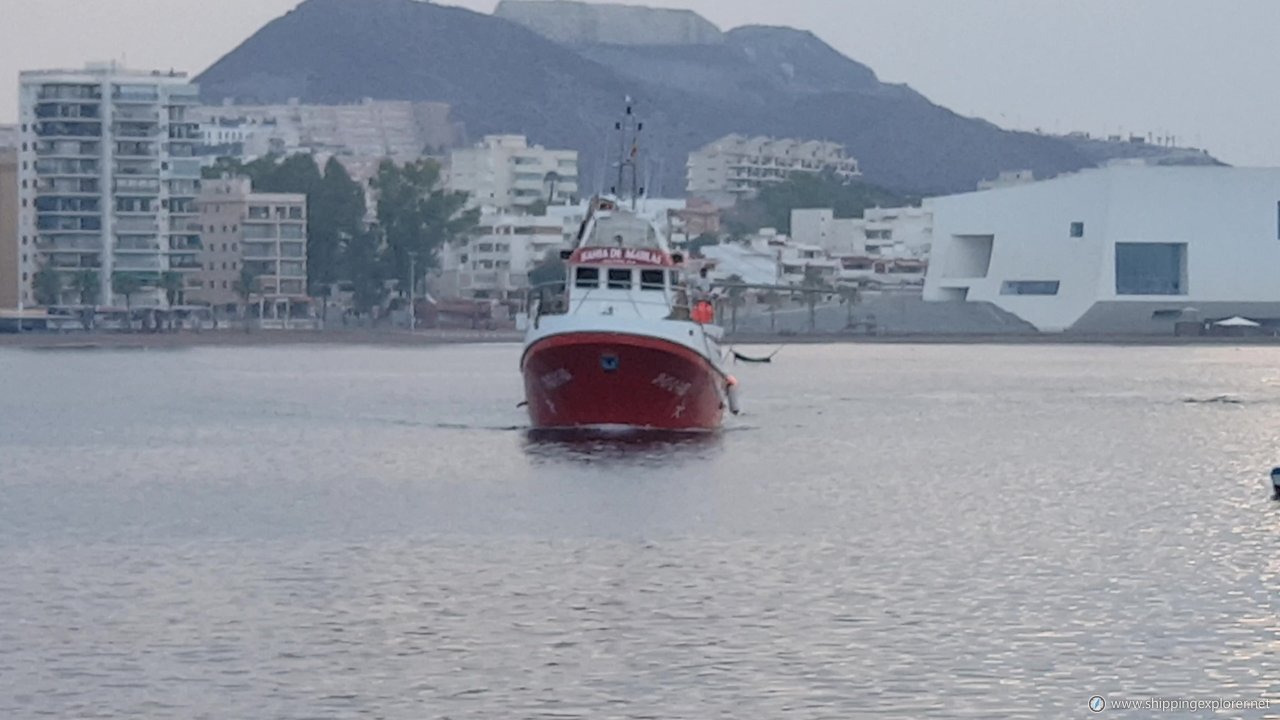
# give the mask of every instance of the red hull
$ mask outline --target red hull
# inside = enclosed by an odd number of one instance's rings
[[[522,364],[529,412],[533,426],[538,429],[613,426],[666,430],[712,430],[721,426],[725,408],[723,390],[725,379],[702,355],[680,345],[657,338],[625,334],[579,332],[548,337],[527,348]]]

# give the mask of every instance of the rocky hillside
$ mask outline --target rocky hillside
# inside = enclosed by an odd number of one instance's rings
[[[412,0],[306,0],[297,9],[270,23],[198,77],[205,100],[272,103],[293,99],[321,103],[355,102],[365,98],[449,102],[473,138],[485,133],[525,133],[536,143],[579,149],[585,188],[593,190],[612,148],[611,129],[626,95],[633,95],[647,120],[655,188],[673,196],[683,190],[684,163],[690,151],[731,132],[834,140],[846,144],[862,164],[866,179],[915,194],[965,190],[1005,169],[1029,168],[1044,177],[1090,165],[1088,154],[1061,139],[1004,131],[986,122],[953,114],[908,88],[881,83],[872,70],[838,53],[811,33],[784,28],[748,27],[721,34],[692,13],[656,14],[583,10],[575,3],[543,2],[503,3],[510,19]],[[657,29],[651,45],[618,26],[639,27],[644,20]]]

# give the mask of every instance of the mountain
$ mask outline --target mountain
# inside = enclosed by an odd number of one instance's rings
[[[1061,139],[1001,130],[992,124],[952,113],[907,87],[881,83],[872,70],[840,54],[812,34],[787,28],[747,27],[723,33],[692,13],[598,6],[569,2],[503,2],[494,16],[412,0],[306,0],[294,10],[268,24],[198,77],[205,102],[276,103],[295,99],[311,103],[348,103],[366,98],[449,102],[471,135],[523,132],[535,143],[580,150],[584,188],[594,188],[614,150],[612,128],[626,95],[632,96],[645,119],[655,187],[669,196],[683,191],[687,153],[730,133],[833,140],[847,145],[869,181],[918,194],[967,190],[1002,170],[1028,168],[1045,177],[1091,165],[1089,154]]]

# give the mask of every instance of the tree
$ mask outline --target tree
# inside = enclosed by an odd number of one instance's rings
[[[90,269],[81,269],[73,275],[71,284],[77,295],[79,303],[89,308],[82,311],[81,322],[86,332],[93,329],[97,306],[101,291],[101,279],[97,271]]]
[[[185,278],[183,274],[176,271],[170,270],[164,272],[160,278],[160,288],[165,292],[167,301],[170,307],[181,304],[185,288]]]
[[[745,283],[744,278],[737,274],[732,274],[723,281],[728,286],[727,293],[730,305],[731,319],[731,332],[736,332],[737,328],[737,312],[738,308],[745,304],[745,288],[739,287]]]
[[[845,284],[843,283],[838,286],[838,291],[846,307],[847,312],[846,329],[851,330],[855,327],[854,316],[854,311],[855,307],[861,298],[860,286],[853,284]]]
[[[823,291],[830,289],[823,277],[819,268],[811,265],[806,265],[802,285],[806,289],[805,298],[808,309],[810,332],[816,330],[816,307]]]
[[[381,305],[386,296],[384,269],[385,265],[381,260],[379,235],[372,231],[367,231],[349,239],[343,246],[343,265],[346,269],[354,290],[353,297],[356,313],[364,314]]]
[[[776,330],[776,313],[782,304],[782,296],[776,290],[769,290],[764,297],[764,301],[768,307],[770,312],[770,326],[771,332]]]
[[[257,291],[258,281],[258,276],[247,267],[242,265],[238,278],[234,283],[234,291],[240,299],[240,311],[241,319],[245,324],[246,331],[248,330],[247,317],[247,307],[252,296]]]
[[[63,282],[61,276],[53,267],[46,263],[32,276],[33,289],[37,304],[43,306],[51,306],[59,304],[63,287]]]
[[[363,232],[366,209],[364,189],[350,177],[345,168],[336,158],[331,158],[325,166],[323,177],[308,197],[308,231],[307,254],[308,284],[312,295],[328,297],[326,287],[343,278],[344,270],[341,264],[342,243]]]
[[[112,279],[112,290],[114,294],[124,296],[126,305],[127,327],[131,332],[133,328],[132,307],[132,296],[143,289],[143,280],[135,274],[122,272],[113,274]]]
[[[565,282],[567,275],[567,268],[565,263],[560,257],[559,250],[552,250],[547,253],[542,261],[537,264],[529,273],[529,284],[533,287]]]
[[[403,289],[408,287],[412,253],[416,253],[420,261],[418,265],[422,271],[438,266],[438,252],[441,247],[471,232],[478,222],[479,210],[464,210],[468,200],[467,193],[445,191],[440,188],[441,173],[439,164],[431,160],[421,160],[400,166],[389,160],[384,160],[371,184],[378,193],[377,214],[379,227],[385,244],[381,249],[389,277],[395,278]]]
[[[555,203],[556,191],[559,184],[563,178],[559,173],[553,170],[545,174],[543,182],[546,187],[546,203]],[[545,203],[544,205],[544,213],[545,211]]]

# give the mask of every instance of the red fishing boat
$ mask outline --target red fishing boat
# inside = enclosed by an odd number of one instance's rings
[[[521,363],[531,424],[538,429],[609,428],[706,431],[720,428],[726,410],[736,411],[736,383],[726,371],[720,342],[724,331],[713,323],[710,307],[687,286],[680,256],[672,252],[663,232],[646,214],[638,189],[628,201],[608,196],[594,199],[578,235],[576,248],[566,253],[566,280],[557,292],[541,292],[530,304],[530,322]],[[637,155],[633,141],[631,159],[620,163],[620,179]]]

